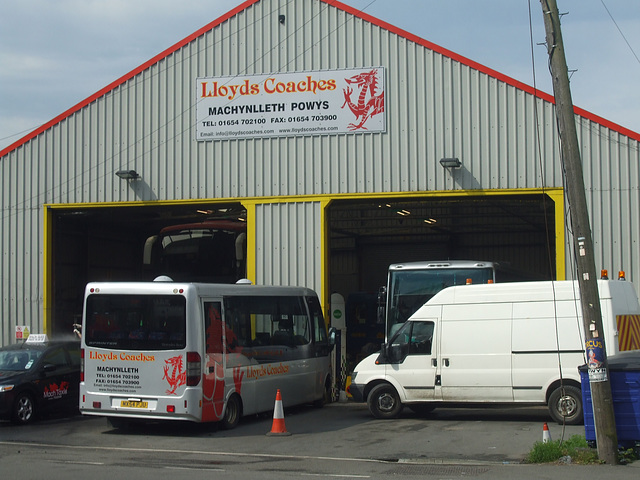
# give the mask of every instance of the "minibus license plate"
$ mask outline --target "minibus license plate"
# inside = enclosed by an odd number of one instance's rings
[[[137,408],[144,409],[148,408],[148,402],[144,401],[128,401],[122,400],[121,403],[121,407],[126,408]]]

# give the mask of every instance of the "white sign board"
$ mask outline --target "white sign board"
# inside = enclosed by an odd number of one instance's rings
[[[227,77],[197,78],[196,135],[198,141],[286,136],[384,132],[386,128],[385,101],[385,76],[383,67],[372,68]]]
[[[48,341],[48,336],[45,334],[30,334],[26,340],[26,343],[32,344],[33,343],[43,343]]]

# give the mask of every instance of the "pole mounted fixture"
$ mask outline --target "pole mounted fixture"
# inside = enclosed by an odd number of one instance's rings
[[[582,165],[579,148],[574,113],[560,23],[560,14],[555,0],[541,0],[546,34],[546,42],[550,63],[556,108],[556,112],[567,191],[567,196],[570,206],[570,218],[575,256],[577,260],[577,272],[584,331],[586,342],[585,351],[589,345],[597,347],[597,351],[601,356],[601,368],[588,370],[592,397],[595,430],[599,458],[608,464],[617,464],[617,436],[611,388],[606,357],[606,346],[603,334],[602,319],[595,264],[593,244],[586,198]]]

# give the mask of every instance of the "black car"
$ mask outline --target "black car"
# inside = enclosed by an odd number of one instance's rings
[[[81,358],[79,341],[46,341],[40,342],[27,342],[0,348],[0,418],[7,419],[19,424],[27,424],[43,413],[57,411],[78,412]]]

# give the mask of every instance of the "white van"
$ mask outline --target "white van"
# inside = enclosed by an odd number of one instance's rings
[[[578,283],[570,281],[546,281],[456,286],[444,289],[427,302],[391,335],[381,351],[366,358],[355,367],[349,391],[355,401],[367,402],[371,413],[378,418],[392,418],[397,416],[405,405],[419,413],[425,413],[442,404],[533,404],[548,405],[551,416],[560,423],[579,424],[583,419],[579,366],[585,364],[585,346]],[[630,282],[598,280],[603,324],[607,356],[619,352],[619,344],[629,345],[628,340],[618,337],[618,331],[631,331],[618,322],[640,322],[640,307],[634,287]]]

